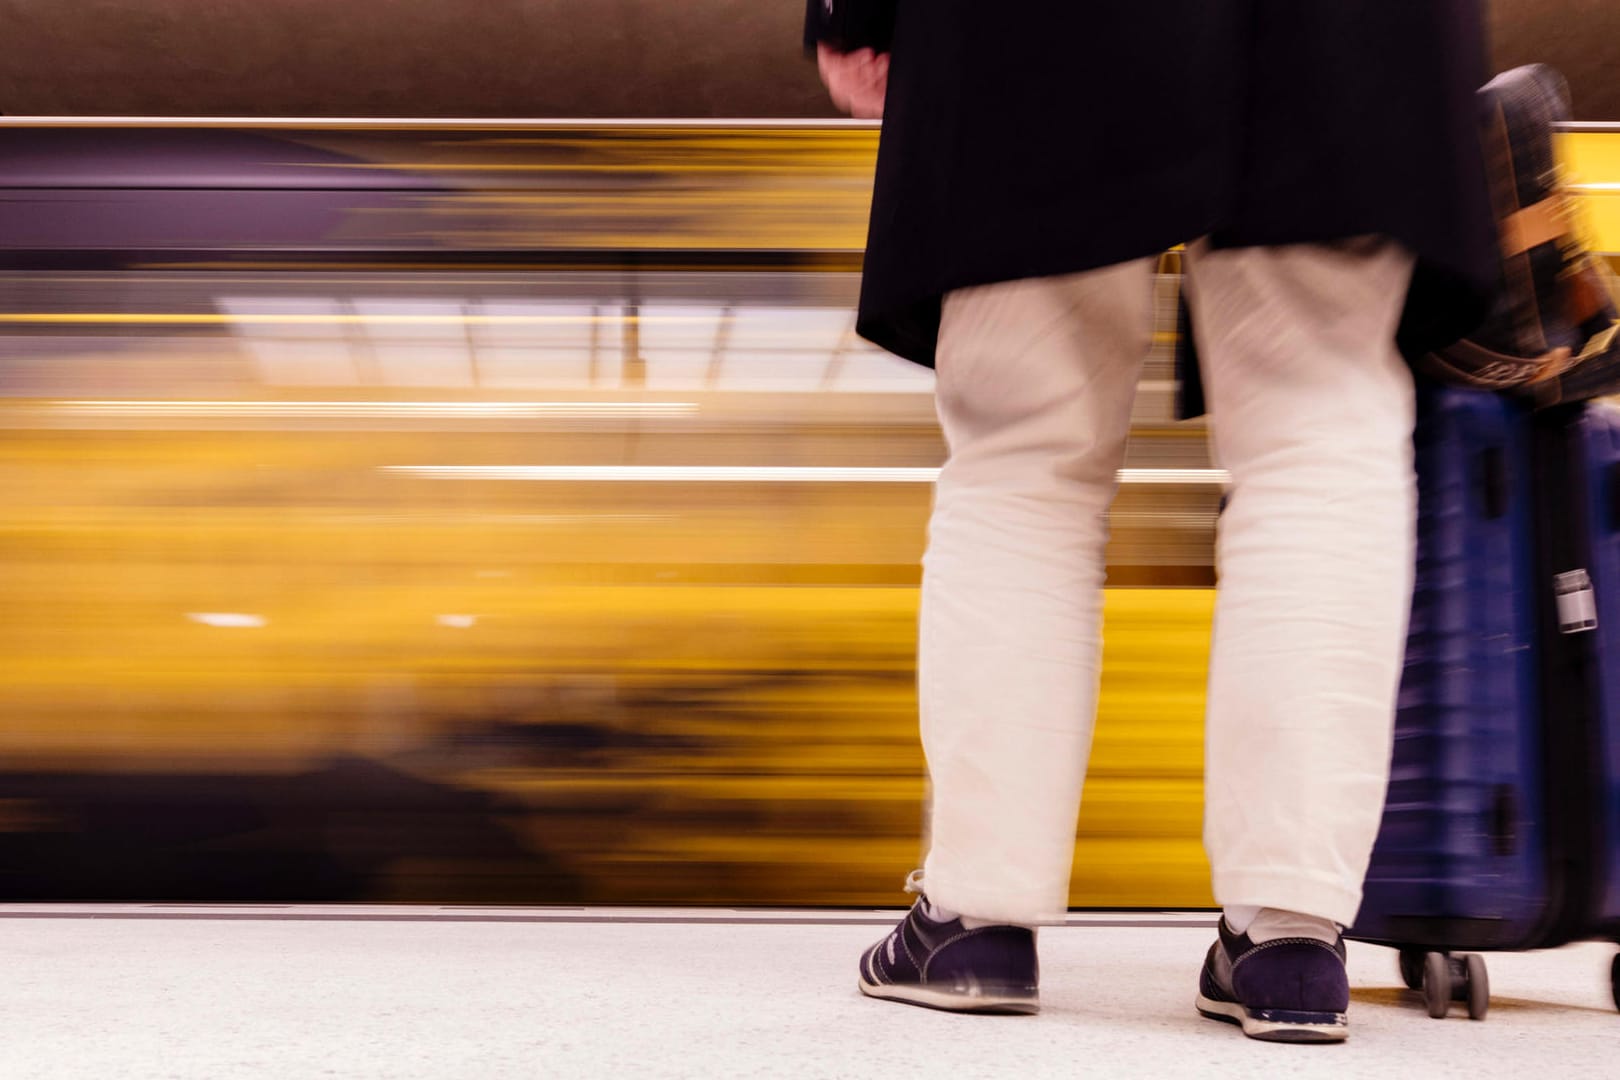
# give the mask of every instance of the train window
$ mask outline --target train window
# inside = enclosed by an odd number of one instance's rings
[[[219,308],[231,317],[230,330],[252,355],[263,383],[275,386],[340,386],[357,384],[360,376],[350,338],[347,307],[336,299],[275,297],[222,297],[218,302]]]
[[[689,390],[703,388],[709,383],[711,369],[714,363],[714,353],[710,350],[663,349],[646,351],[643,357],[645,364],[644,387],[654,390]]]
[[[36,289],[31,278],[0,278],[8,308],[47,313],[11,337],[19,346],[5,364],[4,391],[74,399],[128,394],[161,398],[254,396],[253,387],[291,392],[393,387],[396,391],[636,391],[780,393],[928,394],[933,373],[883,353],[859,338],[854,329],[854,279],[834,272],[586,271],[533,273],[173,273],[127,272],[111,276],[51,275],[51,289]]]
[[[812,352],[749,352],[727,351],[714,386],[721,390],[756,392],[812,392],[824,387],[833,368],[833,355],[825,349]]]
[[[622,381],[623,307],[616,304],[485,301],[470,306],[468,337],[472,343],[478,385],[490,389],[583,389],[618,386]]]
[[[757,351],[818,352],[825,358],[842,347],[853,328],[853,313],[849,308],[801,307],[765,307],[741,306],[732,310],[730,327],[726,342],[728,348]]]
[[[696,349],[710,354],[721,346],[722,317],[724,309],[718,304],[691,305],[679,304],[645,304],[639,307],[638,329],[641,350],[650,363],[657,355],[673,351],[682,352]]]
[[[352,306],[379,384],[406,387],[451,387],[475,385],[475,381],[466,307],[459,301],[430,301],[410,299],[358,299]]]
[[[836,376],[830,386],[834,390],[853,393],[901,393],[932,394],[935,372],[860,342],[860,347],[851,350],[840,357]]]

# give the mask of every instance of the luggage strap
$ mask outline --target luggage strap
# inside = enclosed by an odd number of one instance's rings
[[[1522,254],[1539,245],[1556,241],[1573,232],[1573,218],[1574,208],[1562,193],[1555,193],[1546,198],[1511,214],[1499,223],[1500,241],[1504,257],[1509,258]]]
[[[1552,379],[1570,369],[1574,362],[1570,348],[1560,347],[1538,357],[1525,357],[1496,352],[1466,338],[1435,351],[1437,356],[1457,363],[1466,375],[1460,375],[1460,381],[1483,389],[1511,389]],[[1454,374],[1451,381],[1459,381],[1459,375]]]

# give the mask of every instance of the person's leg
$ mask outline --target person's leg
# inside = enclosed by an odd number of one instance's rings
[[[1008,283],[952,293],[945,304],[938,363],[937,406],[950,453],[938,482],[924,568],[919,644],[921,730],[932,786],[931,834],[924,879],[929,898],[943,908],[984,920],[1031,925],[1061,919],[1066,909],[1079,798],[1094,722],[1099,672],[1106,516],[1123,458],[1136,386],[1152,331],[1152,261],[1142,260],[1081,274]]]
[[[1413,577],[1415,498],[1411,440],[1415,409],[1411,374],[1394,347],[1394,333],[1410,280],[1412,257],[1394,242],[1361,242],[1213,251],[1196,244],[1189,260],[1189,293],[1205,371],[1216,456],[1231,475],[1231,492],[1220,522],[1217,555],[1219,578],[1207,713],[1205,838],[1217,901],[1233,911],[1237,939],[1252,919],[1254,944],[1267,937],[1318,938],[1326,949],[1355,917],[1387,786],[1394,712]],[[1278,934],[1258,933],[1269,918]]]
[[[926,896],[892,934],[863,955],[861,989],[868,994],[953,1009],[1034,1010],[1035,956],[1029,927],[1064,917],[1080,792],[1094,724],[1101,649],[1100,622],[1107,512],[1123,457],[1139,371],[1151,341],[1154,260],[1140,260],[1086,273],[1005,283],[954,292],[945,302],[938,358],[937,405],[950,453],[937,484],[924,569],[919,644],[921,730],[932,788],[930,846],[921,883]]]
[[[1387,786],[1396,693],[1404,649],[1414,561],[1413,383],[1392,339],[1410,279],[1412,258],[1394,243],[1194,251],[1190,290],[1206,373],[1216,454],[1233,481],[1218,532],[1219,585],[1207,710],[1206,839],[1219,903],[1290,910],[1349,925],[1355,917]]]

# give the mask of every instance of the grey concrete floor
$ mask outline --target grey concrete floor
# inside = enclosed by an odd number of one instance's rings
[[[1396,976],[1391,951],[1351,944],[1352,1038],[1344,1046],[1296,1047],[1251,1042],[1233,1028],[1200,1019],[1191,1007],[1196,974],[1210,935],[1207,916],[1089,916],[1041,933],[1043,1012],[1035,1017],[960,1016],[862,999],[854,990],[856,956],[884,931],[875,914],[349,908],[228,909],[0,906],[0,1078],[105,1078],[330,1077],[361,1078],[650,1077],[1251,1077],[1612,1077],[1620,1074],[1620,1021],[1608,989],[1612,945],[1586,944],[1549,953],[1489,956],[1494,1001],[1487,1021],[1430,1020]]]

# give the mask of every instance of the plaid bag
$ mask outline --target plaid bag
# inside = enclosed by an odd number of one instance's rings
[[[1503,256],[1498,291],[1485,323],[1470,336],[1427,357],[1419,364],[1430,374],[1446,382],[1509,392],[1529,398],[1538,407],[1620,392],[1620,315],[1616,309],[1612,270],[1582,247],[1575,219],[1575,203],[1566,190],[1554,153],[1554,127],[1571,116],[1569,93],[1564,77],[1546,65],[1531,65],[1504,72],[1481,89],[1482,136]]]

